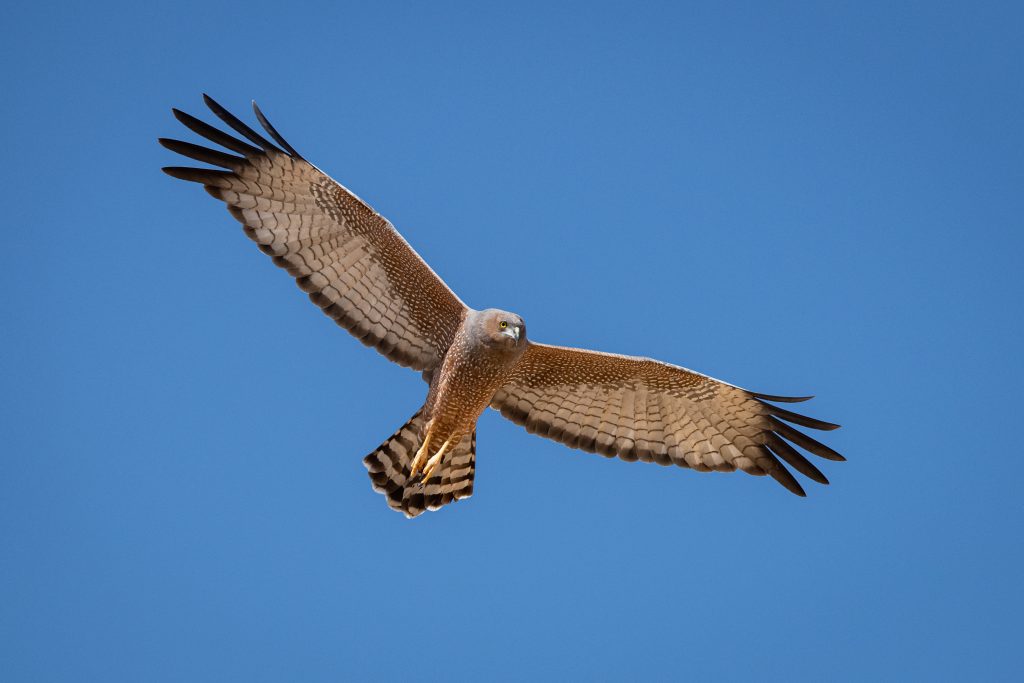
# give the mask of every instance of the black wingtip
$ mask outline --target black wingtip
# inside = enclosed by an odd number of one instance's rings
[[[192,131],[210,141],[245,156],[263,155],[263,150],[239,140],[193,116],[176,108],[172,108],[172,113],[177,120]]]
[[[820,470],[779,436],[773,432],[768,432],[766,446],[769,450],[803,475],[820,484],[828,485],[829,481]]]
[[[785,423],[772,415],[767,418],[771,424],[771,430],[780,436],[800,447],[814,454],[829,460],[845,462],[846,458],[831,448],[823,444]]]
[[[232,176],[232,172],[209,169],[204,169],[189,167],[183,167],[170,166],[160,169],[169,176],[182,180],[204,184],[215,184],[219,182],[223,182],[224,178]]]
[[[202,95],[203,100],[207,107],[216,112],[216,110],[224,110],[223,106],[221,105],[208,94],[204,92]]]
[[[283,154],[286,153],[232,114],[225,108],[208,95],[204,93],[203,98],[206,105],[216,116],[238,133],[266,151],[276,151]]]
[[[813,418],[784,409],[767,403],[762,399],[757,399],[765,408],[766,412],[789,422],[813,429],[824,431],[831,431],[839,428],[840,425]]]
[[[782,465],[776,462],[776,466],[768,470],[768,474],[791,493],[800,497],[806,497],[807,495],[804,489],[790,472]]]
[[[759,399],[773,402],[792,403],[805,402],[815,397],[813,396],[793,397],[773,395],[753,392],[750,392],[752,396]]]
[[[191,159],[233,170],[237,170],[244,162],[244,158],[227,154],[222,152],[176,139],[164,138],[158,138],[159,144],[168,149]]]
[[[194,169],[183,167],[166,166],[161,168],[161,171],[170,176],[178,179],[187,180],[192,180],[191,173]]]
[[[255,100],[252,100],[252,104],[253,110],[258,121],[273,139],[295,158],[299,159],[303,158],[280,134],[264,115],[258,106]]]

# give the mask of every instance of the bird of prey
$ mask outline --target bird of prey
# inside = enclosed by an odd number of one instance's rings
[[[422,407],[386,441],[363,459],[375,490],[385,495],[388,505],[410,518],[469,496],[473,493],[477,419],[488,406],[528,431],[575,448],[609,457],[690,468],[697,471],[742,471],[754,475],[769,475],[794,494],[805,496],[804,490],[780,459],[812,480],[825,484],[829,481],[795,446],[832,461],[844,457],[788,423],[825,431],[839,426],[801,415],[773,404],[804,401],[811,397],[786,397],[756,393],[662,361],[531,342],[521,316],[498,309],[475,310],[467,307],[407,243],[390,222],[295,151],[253,103],[254,113],[271,141],[204,95],[206,105],[238,138],[174,108],[173,115],[191,131],[232,153],[161,137],[163,147],[216,168],[164,167],[172,177],[202,184],[243,225],[246,235],[292,276],[314,304],[363,343],[373,347],[390,360],[421,372],[429,387]]]

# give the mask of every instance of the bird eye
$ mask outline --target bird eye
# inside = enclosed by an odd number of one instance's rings
[[[508,328],[507,327],[507,323],[506,321],[502,321],[499,323],[499,327],[502,329]]]

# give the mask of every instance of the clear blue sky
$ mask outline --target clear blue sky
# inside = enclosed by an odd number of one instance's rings
[[[1022,473],[1019,464],[1024,160],[1024,16],[1018,3],[683,3],[598,5],[317,3],[138,3],[11,6],[2,27],[4,261],[0,307],[0,667],[4,681],[322,681],[443,677],[750,680],[1011,678],[1021,670]],[[762,392],[818,395],[806,412],[845,425],[826,437],[850,462],[819,464],[834,483],[797,499],[769,480],[608,461],[533,437],[490,412],[480,420],[476,496],[410,523],[372,492],[360,461],[422,402],[426,387],[416,374],[388,363],[338,329],[248,242],[233,219],[200,189],[159,173],[175,159],[155,138],[188,135],[169,115],[172,105],[200,114],[203,90],[245,115],[253,97],[297,149],[387,215],[469,305],[519,311],[537,340],[662,358]]]

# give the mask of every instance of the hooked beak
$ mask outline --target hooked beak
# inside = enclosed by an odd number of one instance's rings
[[[514,325],[502,330],[502,334],[513,338],[518,346],[519,341],[521,332],[520,326]]]

